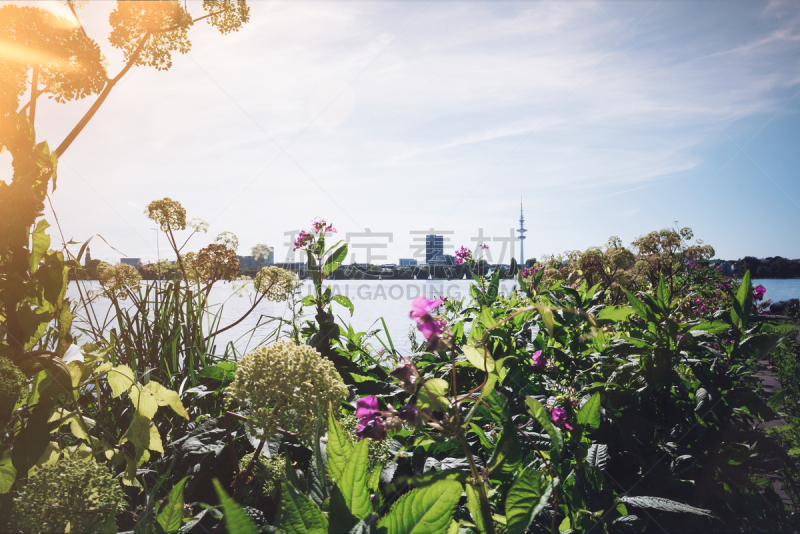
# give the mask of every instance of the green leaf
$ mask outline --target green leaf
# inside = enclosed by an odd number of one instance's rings
[[[437,410],[440,409],[435,400],[446,395],[448,391],[449,386],[446,380],[439,378],[433,378],[425,381],[419,391],[417,406],[419,408],[431,407]],[[446,403],[438,402],[441,404],[441,408],[446,408]]]
[[[45,219],[41,219],[34,230],[31,234],[31,238],[32,246],[29,258],[29,270],[32,272],[36,272],[40,261],[49,248],[51,241],[50,237],[44,231],[50,226]]]
[[[314,456],[311,463],[309,481],[309,495],[316,504],[321,504],[327,497],[326,471],[325,460],[322,453],[321,442],[322,435],[323,419],[321,411],[319,411],[316,432],[316,438],[314,442]]]
[[[353,445],[348,435],[342,428],[334,416],[334,411],[331,406],[329,410],[327,453],[327,467],[330,477],[335,481],[341,478],[348,460],[353,451]]]
[[[747,315],[749,314],[752,301],[752,288],[750,271],[748,270],[743,276],[735,297],[735,301],[732,306],[731,311],[731,317],[733,325],[741,330],[747,325]]]
[[[474,523],[482,533],[484,531],[483,527],[485,524],[481,508],[479,492],[475,487],[468,483],[465,487],[465,491],[467,498],[467,507],[473,519]]]
[[[329,255],[324,264],[323,269],[323,275],[328,276],[336,270],[346,258],[348,249],[348,245],[345,243]]]
[[[551,449],[554,459],[558,460],[561,456],[561,452],[563,449],[563,438],[559,430],[553,425],[549,414],[540,402],[529,396],[526,400],[530,415],[540,423],[551,438]]]
[[[316,304],[316,300],[314,296],[312,295],[308,295],[301,299],[300,304],[303,306],[315,306]]]
[[[184,486],[189,477],[185,477],[177,483],[170,492],[165,502],[159,511],[156,520],[165,533],[177,532],[182,525],[184,501]]]
[[[4,494],[8,492],[13,485],[16,478],[16,470],[12,463],[11,450],[8,450],[3,453],[2,459],[0,459],[0,494]]]
[[[177,414],[181,416],[186,420],[190,420],[189,416],[184,407],[177,392],[170,390],[158,383],[151,380],[143,389],[143,392],[152,395],[158,406],[169,406]]]
[[[649,317],[648,311],[644,304],[638,297],[624,288],[621,288],[627,297],[632,308],[637,315],[643,320],[647,321]]]
[[[115,398],[129,390],[134,383],[134,375],[132,370],[127,366],[121,365],[111,369],[108,373],[106,378],[112,390],[112,397]]]
[[[415,489],[404,495],[394,504],[388,514],[378,522],[378,528],[385,528],[387,534],[438,534],[446,530],[452,518],[453,513],[462,493],[462,485],[458,481],[444,480],[422,488]]]
[[[315,503],[294,488],[288,481],[284,475],[281,482],[281,491],[280,530],[289,534],[328,534],[328,520]],[[237,530],[230,528],[229,532],[238,532]]]
[[[621,321],[627,318],[630,314],[634,313],[633,308],[629,307],[615,306],[611,306],[602,309],[597,316],[600,319],[606,319],[611,320],[616,322]]]
[[[512,485],[506,497],[505,508],[508,534],[521,534],[525,532],[537,514],[546,507],[553,489],[558,483],[558,479],[546,480],[543,473],[526,469]]]
[[[354,310],[354,306],[350,299],[343,295],[333,295],[332,300],[347,308],[350,312],[350,316],[352,317]]]
[[[657,288],[656,296],[658,304],[661,308],[662,313],[666,313],[669,309],[670,305],[670,298],[669,291],[664,280],[663,275],[659,276],[659,282]]]
[[[635,507],[644,508],[650,508],[662,511],[673,512],[682,512],[713,517],[713,514],[708,510],[697,508],[681,503],[658,497],[636,497],[620,496],[619,499],[622,502]]]
[[[138,384],[134,384],[129,391],[129,395],[135,410],[143,416],[149,419],[153,418],[158,408],[158,404],[152,394],[146,391]]]
[[[554,319],[551,307],[540,307],[539,310],[544,324],[548,332],[551,337],[553,336],[554,328]]]
[[[489,353],[488,349],[482,346],[478,348],[472,345],[466,345],[461,347],[468,362],[480,370],[487,372],[492,372],[495,368],[495,361]]]
[[[369,439],[365,439],[358,442],[348,460],[341,477],[336,483],[344,498],[346,504],[352,515],[358,519],[365,519],[372,511],[367,484],[367,468]]]
[[[227,532],[242,534],[258,534],[259,530],[252,520],[233,499],[229,497],[218,480],[213,478],[213,483],[217,494],[224,510],[224,519]]]
[[[501,434],[487,466],[488,470],[493,473],[499,468],[500,475],[511,475],[517,468],[522,460],[522,452],[521,448],[514,425],[511,423],[506,425]]]
[[[582,407],[577,415],[577,422],[590,428],[596,430],[599,428],[601,420],[600,411],[601,402],[599,393],[595,393]]]

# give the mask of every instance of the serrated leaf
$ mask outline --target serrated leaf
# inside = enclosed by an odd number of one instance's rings
[[[558,479],[546,480],[541,472],[526,469],[512,485],[506,497],[505,508],[508,534],[521,534],[525,532],[537,514],[546,507],[553,489],[558,483]]]
[[[708,510],[698,508],[674,501],[658,497],[638,497],[620,496],[619,500],[624,503],[641,508],[650,508],[668,512],[689,513],[713,517],[713,514]]]
[[[335,481],[341,477],[348,459],[353,451],[353,445],[348,435],[342,428],[334,416],[334,411],[331,407],[329,410],[328,433],[327,452],[327,468],[330,478]]]
[[[177,532],[180,528],[182,524],[184,503],[184,486],[189,477],[184,477],[171,490],[165,502],[161,507],[156,517],[156,521],[165,533]]]
[[[224,519],[227,532],[239,534],[255,534],[259,533],[259,529],[252,520],[233,499],[229,497],[218,480],[213,478],[214,487],[224,510]]]
[[[591,466],[596,467],[602,471],[606,469],[609,457],[608,452],[608,446],[605,444],[595,444],[597,443],[591,445],[587,453],[586,461]]]
[[[465,487],[465,491],[467,498],[467,507],[471,515],[476,526],[483,532],[483,528],[485,524],[481,508],[479,493],[477,489],[469,483]]]
[[[281,516],[280,525],[281,531],[291,534],[328,534],[328,520],[315,503],[295,489],[284,476],[282,480],[281,505]]]
[[[367,485],[367,465],[369,440],[365,439],[358,442],[348,460],[343,471],[341,478],[337,480],[336,485],[342,493],[346,504],[352,515],[358,519],[365,519],[372,511],[369,499],[369,491]]]
[[[487,372],[492,372],[495,368],[495,362],[494,360],[485,347],[476,347],[472,345],[466,345],[461,348],[468,362],[480,370]]]
[[[453,513],[462,493],[462,486],[458,481],[444,480],[422,488],[415,489],[404,495],[394,504],[388,514],[378,522],[378,528],[385,528],[387,534],[438,534],[446,530],[452,518]]]
[[[577,422],[594,430],[598,429],[601,421],[600,410],[601,402],[599,393],[595,393],[583,406],[577,414]]]
[[[184,407],[177,392],[173,391],[154,381],[150,381],[143,389],[144,392],[151,394],[159,406],[169,406],[176,413],[187,420],[190,420],[189,416]]]
[[[127,366],[121,365],[110,369],[106,377],[106,378],[112,390],[112,397],[116,398],[117,397],[129,390],[134,383],[134,372]]]
[[[563,449],[563,438],[559,430],[553,425],[549,414],[540,402],[529,396],[526,400],[530,415],[541,424],[551,439],[551,449],[554,459],[558,460],[561,456],[561,452]]]

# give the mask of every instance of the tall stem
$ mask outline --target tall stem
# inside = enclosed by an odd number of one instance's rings
[[[462,434],[459,439],[470,467],[473,481],[473,486],[475,486],[478,492],[483,520],[483,531],[487,534],[495,534],[494,524],[492,519],[491,510],[485,488],[485,484],[477,468],[471,451],[465,438]]]

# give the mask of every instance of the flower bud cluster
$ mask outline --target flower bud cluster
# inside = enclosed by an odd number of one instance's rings
[[[141,280],[141,276],[136,268],[130,265],[124,264],[111,265],[103,262],[98,265],[97,272],[99,281],[104,290],[104,294],[109,298],[116,298],[123,300],[128,297],[127,287],[137,285]]]
[[[97,463],[90,457],[83,459],[72,455],[60,459],[54,463],[37,469],[30,477],[14,503],[14,525],[17,532],[66,532],[68,527],[70,532],[116,532],[115,515],[122,510],[125,503],[122,488],[105,466]]]
[[[277,454],[270,459],[267,459],[262,452],[261,457],[256,461],[252,471],[253,481],[245,486],[242,499],[245,504],[254,505],[257,497],[257,492],[273,501],[273,503],[278,503],[281,480],[281,478],[285,473],[286,460],[283,454]],[[253,457],[255,453],[249,453],[242,458],[239,463],[239,469],[242,470],[246,469]]]
[[[6,414],[10,414],[17,402],[23,399],[28,390],[25,376],[15,364],[8,358],[0,356],[0,418]]]
[[[252,414],[247,423],[251,432],[260,436],[271,436],[281,429],[297,433],[299,439],[308,442],[315,437],[318,414],[322,416],[323,425],[327,422],[329,402],[336,407],[347,395],[348,391],[333,363],[323,357],[312,347],[282,341],[272,345],[258,348],[240,361],[235,379],[226,390],[226,403],[252,408]]]
[[[269,266],[261,269],[256,276],[254,282],[254,287],[257,292],[265,294],[267,299],[274,302],[282,302],[287,300],[296,289],[298,284],[298,279],[296,274],[290,271],[273,266]]]

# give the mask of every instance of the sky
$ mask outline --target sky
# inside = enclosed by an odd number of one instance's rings
[[[126,255],[149,261],[168,256],[164,238],[143,212],[150,201],[166,197],[181,201],[189,217],[208,221],[208,233],[191,237],[186,250],[199,250],[224,230],[238,235],[240,256],[259,242],[275,247],[275,261],[293,260],[290,236],[319,216],[338,228],[338,238],[349,239],[356,262],[394,263],[419,253],[417,240],[427,233],[445,233],[449,246],[475,248],[479,234],[489,241],[491,261],[510,261],[509,232],[518,227],[521,200],[526,223],[525,259],[606,244],[611,235],[627,243],[648,232],[677,225],[689,227],[723,259],[776,256],[800,258],[800,2],[648,2],[251,1],[250,21],[238,32],[224,36],[202,21],[190,30],[190,52],[174,55],[172,69],[132,68],[60,161],[53,204],[65,241],[91,238],[92,257],[113,262]],[[66,104],[39,100],[36,136],[56,147],[94,101],[90,98]],[[123,65],[120,51],[110,46],[108,16],[116,3],[91,1],[79,12],[88,34],[99,42],[114,76]],[[11,180],[10,155],[0,154],[0,178]],[[36,2],[36,6],[69,16],[61,2]],[[201,2],[188,2],[189,11],[202,16]],[[62,237],[53,229],[54,246]]]

